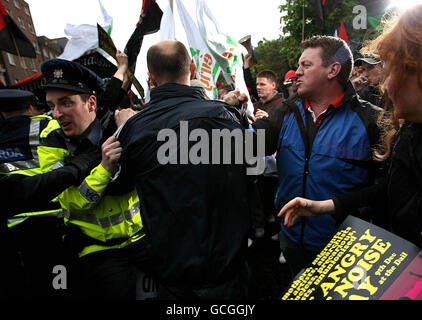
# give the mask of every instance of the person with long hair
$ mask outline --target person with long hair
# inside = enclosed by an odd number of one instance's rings
[[[314,217],[326,214],[332,214],[335,219],[339,221],[343,220],[351,210],[376,204],[381,198],[386,208],[385,214],[388,229],[399,236],[412,242],[422,248],[422,5],[417,5],[390,19],[386,24],[381,35],[366,46],[365,50],[378,53],[384,65],[385,72],[383,86],[390,101],[392,115],[390,123],[384,123],[386,130],[383,152],[374,154],[376,158],[388,161],[388,171],[385,177],[377,184],[345,195],[340,195],[331,199],[322,201],[314,201],[310,199],[298,198],[293,199],[282,208],[278,215],[284,217],[284,224],[289,227],[301,216]]]

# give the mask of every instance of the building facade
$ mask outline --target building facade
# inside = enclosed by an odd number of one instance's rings
[[[0,51],[0,80],[6,85],[10,85],[19,82],[40,72],[40,65],[45,61],[56,57],[61,54],[68,40],[65,37],[57,39],[49,39],[44,36],[37,37],[29,6],[24,0],[2,0],[3,5],[11,17],[17,25],[32,43],[36,51],[36,58],[21,57],[4,51]]]

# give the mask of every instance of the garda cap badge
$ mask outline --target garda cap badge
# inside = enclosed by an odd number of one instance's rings
[[[53,77],[57,79],[61,79],[63,76],[63,70],[61,69],[56,69],[55,71],[54,69],[53,76]]]

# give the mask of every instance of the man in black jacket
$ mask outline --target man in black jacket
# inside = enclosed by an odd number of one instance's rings
[[[144,109],[126,122],[118,138],[122,147],[120,183],[132,189],[135,185],[140,199],[142,217],[146,234],[145,240],[152,267],[148,271],[163,287],[159,292],[159,298],[204,299],[247,299],[248,273],[246,263],[247,237],[249,222],[247,203],[246,165],[234,163],[235,155],[234,139],[223,145],[214,143],[213,134],[220,130],[244,132],[235,114],[236,110],[220,101],[206,100],[201,90],[189,86],[190,72],[190,57],[184,45],[177,41],[162,41],[150,48],[147,55],[149,77],[155,87],[151,92],[151,99]],[[223,154],[230,150],[231,161],[223,163]],[[140,268],[147,268],[145,263]]]

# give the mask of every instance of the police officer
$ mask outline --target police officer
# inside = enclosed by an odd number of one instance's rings
[[[65,221],[70,231],[67,238],[79,256],[78,265],[78,287],[83,298],[135,298],[136,271],[131,262],[131,246],[144,236],[138,196],[135,190],[122,195],[109,194],[107,187],[116,166],[121,150],[119,143],[113,136],[108,137],[108,133],[113,132],[113,128],[117,128],[114,119],[114,113],[97,105],[98,98],[104,94],[104,83],[95,73],[83,66],[74,62],[53,58],[42,65],[41,70],[47,81],[45,86],[46,100],[56,121],[51,127],[51,133],[43,137],[40,161],[43,170],[47,171],[56,166],[69,155],[75,155],[92,146],[99,146],[103,143],[103,160],[79,186],[69,188],[58,197],[62,207],[66,210]],[[96,113],[98,109],[102,110],[101,114]]]
[[[0,296],[9,297],[27,297],[49,298],[59,296],[52,286],[52,272],[54,265],[63,264],[66,254],[62,245],[60,222],[57,218],[61,213],[60,204],[49,201],[71,185],[79,183],[100,160],[91,149],[88,154],[82,154],[72,159],[68,159],[64,167],[44,175],[41,173],[38,154],[40,135],[52,119],[48,116],[41,114],[33,105],[35,98],[31,92],[21,90],[1,89],[0,94],[0,113],[3,120],[0,120],[0,189],[2,209],[1,233],[3,250],[6,258],[2,264],[4,270],[1,274],[6,276],[0,285]]]

